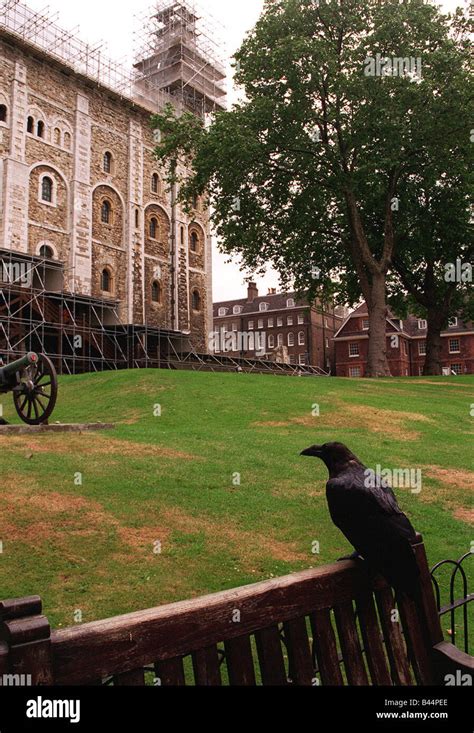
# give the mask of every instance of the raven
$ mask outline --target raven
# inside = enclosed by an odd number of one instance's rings
[[[402,512],[391,488],[379,480],[375,480],[375,486],[366,481],[366,468],[356,456],[342,443],[331,442],[323,445],[314,445],[303,451],[300,455],[318,457],[326,464],[329,472],[329,480],[326,486],[326,494],[331,517],[335,525],[340,529],[357,551],[351,557],[362,556],[372,570],[380,573],[395,590],[414,598],[419,590],[419,571],[412,545],[416,540],[417,534],[406,515]]]

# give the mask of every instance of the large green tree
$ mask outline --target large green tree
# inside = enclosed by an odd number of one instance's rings
[[[156,154],[164,161],[182,159],[194,173],[182,188],[182,197],[209,190],[215,226],[225,252],[240,255],[244,266],[256,270],[271,262],[285,284],[293,279],[314,291],[318,286],[353,295],[359,291],[367,302],[370,319],[368,376],[389,375],[386,353],[386,280],[399,247],[411,245],[399,236],[400,191],[405,182],[429,165],[433,181],[449,171],[452,140],[469,137],[470,126],[466,92],[470,84],[467,68],[468,52],[462,22],[455,24],[434,7],[421,2],[342,0],[266,0],[263,14],[236,55],[237,78],[245,98],[228,112],[218,113],[208,127],[188,113],[177,120],[169,108],[153,121],[165,134]]]
[[[428,176],[421,176],[407,182],[401,193],[403,204],[404,226],[399,228],[401,244],[395,252],[393,271],[389,290],[396,292],[392,300],[402,313],[407,300],[413,304],[412,310],[427,320],[426,356],[423,373],[427,375],[439,375],[442,371],[441,357],[442,345],[441,331],[447,327],[450,316],[459,314],[469,321],[473,317],[474,302],[472,290],[472,273],[470,264],[474,254],[469,203],[472,192],[472,174],[467,165],[467,156],[456,169],[443,179],[434,181]]]

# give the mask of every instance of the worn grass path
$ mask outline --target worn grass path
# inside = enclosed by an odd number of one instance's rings
[[[64,421],[116,421],[116,430],[102,434],[0,437],[0,597],[41,594],[46,613],[54,626],[73,624],[77,610],[88,621],[236,586],[299,569],[329,563],[351,548],[329,519],[324,492],[326,476],[322,463],[299,457],[299,452],[313,442],[344,441],[368,466],[422,468],[423,485],[420,494],[397,488],[399,501],[425,539],[431,564],[446,557],[456,558],[469,550],[472,539],[473,482],[471,405],[474,401],[474,379],[469,377],[366,381],[158,371],[136,371],[61,378],[59,403],[53,419]],[[5,418],[15,421],[10,396],[1,396]],[[320,417],[313,416],[313,405],[319,404]],[[314,541],[319,543],[320,554],[313,554]],[[162,416],[153,415],[159,403]]]

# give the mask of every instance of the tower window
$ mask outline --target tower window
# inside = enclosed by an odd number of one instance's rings
[[[51,247],[47,245],[42,245],[39,250],[39,254],[41,258],[48,259],[53,259],[54,255],[53,251]]]
[[[52,203],[53,197],[53,180],[49,177],[45,176],[42,180],[41,187],[41,199],[45,202]]]
[[[60,145],[61,139],[61,132],[59,128],[55,128],[54,130],[53,137],[53,141],[55,145]]]
[[[103,168],[104,172],[110,174],[112,171],[112,154],[108,151],[107,150],[104,154],[103,161]]]
[[[44,137],[45,126],[43,121],[39,120],[37,124],[37,137],[41,138],[45,138]]]
[[[137,208],[135,211],[135,228],[138,229],[139,229],[139,211]]]
[[[0,104],[0,122],[6,123],[7,121],[7,109],[6,105],[2,104]]]
[[[197,290],[193,290],[192,295],[192,307],[194,311],[200,311],[201,309],[201,297],[198,291]]]
[[[195,253],[198,252],[199,246],[199,238],[197,233],[193,231],[191,234],[190,241],[190,247],[191,251]]]
[[[150,221],[150,225],[149,230],[150,234],[150,238],[155,239],[157,238],[158,225],[158,221],[154,216]]]
[[[71,136],[69,132],[65,132],[64,135],[64,147],[69,150],[71,147]]]
[[[152,285],[152,301],[156,303],[160,303],[161,301],[161,287],[159,282],[158,281],[154,281]]]
[[[110,271],[106,268],[102,270],[101,279],[101,288],[103,292],[111,292],[112,284],[112,280]]]
[[[27,132],[31,134],[33,134],[34,128],[34,120],[32,116],[29,116],[27,119]]]
[[[151,187],[152,193],[158,194],[160,188],[159,183],[160,183],[158,174],[154,173],[152,176],[151,183]]]
[[[109,201],[108,200],[104,200],[102,204],[101,211],[101,219],[102,223],[109,224],[110,224],[111,220],[111,205]]]

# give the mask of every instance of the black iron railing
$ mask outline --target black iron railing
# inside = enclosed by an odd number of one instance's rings
[[[474,551],[469,551],[456,561],[454,560],[444,560],[437,563],[431,570],[431,576],[434,586],[437,608],[441,618],[447,614],[450,614],[450,626],[451,642],[456,646],[456,626],[457,612],[461,611],[462,615],[462,623],[464,647],[464,652],[469,653],[469,620],[468,607],[474,600],[474,594],[469,593],[469,583],[465,568],[463,564],[468,557],[474,557]],[[442,605],[440,583],[438,580],[440,568],[444,568],[450,566],[452,567],[449,583],[449,603]],[[462,596],[455,598],[460,583]],[[459,581],[456,585],[456,583],[459,577]]]

